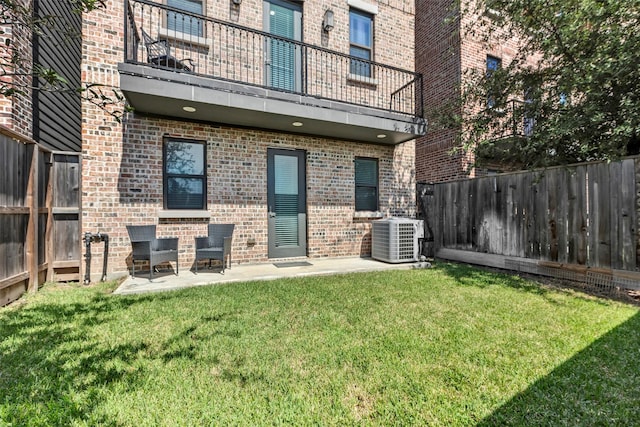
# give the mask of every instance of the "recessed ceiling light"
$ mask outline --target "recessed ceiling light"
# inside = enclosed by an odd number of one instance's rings
[[[386,138],[387,135],[385,134],[379,134],[378,133],[377,138],[380,139]]]
[[[296,127],[300,127],[304,125],[303,124],[302,122],[295,121],[297,122],[293,122],[292,125]]]
[[[183,109],[184,111],[189,112],[191,113],[196,111],[196,108],[191,106],[184,106]]]

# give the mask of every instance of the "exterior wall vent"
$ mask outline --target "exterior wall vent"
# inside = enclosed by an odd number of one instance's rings
[[[419,250],[419,239],[424,237],[424,233],[423,222],[420,220],[404,218],[389,218],[387,219],[377,220],[372,222],[372,258],[391,263],[414,262],[419,260],[420,255]]]

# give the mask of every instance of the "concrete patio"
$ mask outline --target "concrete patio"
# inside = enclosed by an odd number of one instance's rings
[[[410,263],[390,264],[374,260],[370,258],[350,257],[346,258],[327,258],[295,260],[275,263],[233,265],[222,274],[218,265],[211,270],[204,267],[195,274],[193,270],[181,270],[177,276],[171,272],[161,270],[160,272],[154,274],[153,280],[149,280],[148,271],[137,273],[135,278],[130,276],[116,289],[115,294],[130,294],[167,291],[199,286],[257,280],[272,280],[290,277],[297,277],[346,273],[407,269],[426,267],[428,263]]]

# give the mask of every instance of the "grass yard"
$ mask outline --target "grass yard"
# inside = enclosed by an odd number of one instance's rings
[[[0,310],[0,425],[102,425],[108,426],[245,425],[532,425],[637,425],[640,419],[640,315],[637,307],[571,292],[547,288],[507,275],[495,274],[460,265],[443,264],[433,269],[317,277],[202,287],[175,292],[124,297],[109,295],[112,284],[89,287],[48,286],[21,304]]]

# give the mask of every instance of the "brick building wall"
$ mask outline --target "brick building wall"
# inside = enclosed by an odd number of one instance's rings
[[[32,64],[31,33],[29,27],[22,24],[5,24],[1,26],[0,42],[2,47],[1,53],[3,63],[10,63],[11,54],[16,53],[20,56],[19,67],[14,70],[4,67],[5,71],[10,71],[9,75],[2,76],[3,82],[20,91],[9,97],[0,97],[0,124],[18,133],[31,138],[33,134],[32,99],[32,88],[31,68]],[[28,0],[19,0],[24,7],[28,7]]]
[[[267,148],[285,148],[305,150],[307,171],[307,209],[308,255],[312,257],[358,256],[370,254],[370,230],[372,217],[356,215],[354,207],[354,158],[360,156],[379,159],[380,211],[385,215],[415,216],[414,142],[394,146],[377,145],[203,123],[195,123],[128,113],[120,124],[103,111],[85,101],[83,105],[82,232],[107,232],[110,237],[109,271],[113,276],[125,273],[130,264],[131,248],[125,224],[158,224],[158,235],[180,237],[180,269],[191,268],[194,260],[193,237],[206,234],[206,223],[234,222],[233,262],[238,263],[267,261]],[[158,213],[163,207],[162,180],[162,145],[164,135],[207,141],[207,202],[210,219],[159,218]],[[117,63],[123,61],[123,1],[111,0],[105,9],[86,14],[83,23],[83,81],[118,87]],[[379,1],[375,24],[375,59],[413,71],[413,9],[410,1]],[[330,6],[336,15],[336,27],[329,35],[329,48],[348,52],[348,6],[346,0],[340,3],[304,2],[304,42],[321,45],[322,41],[320,26],[325,9]],[[233,10],[227,1],[207,0],[207,11],[218,18],[262,29],[262,1],[244,0],[238,10]],[[92,271],[100,271],[100,257],[94,257]],[[406,38],[392,30],[400,22]]]
[[[454,2],[450,0],[416,0],[416,27],[415,31],[416,45],[416,71],[423,74],[424,82],[424,102],[428,117],[451,101],[460,98],[460,85],[467,69],[486,70],[487,55],[499,58],[504,66],[510,63],[516,54],[519,42],[516,38],[498,41],[496,37],[485,41],[482,31],[472,34],[469,30],[471,26],[478,28],[477,24],[481,19],[489,23],[491,18],[486,15],[463,14],[458,20],[458,10],[452,8]],[[440,182],[481,175],[485,172],[470,168],[474,161],[472,155],[461,151],[457,138],[459,131],[455,129],[440,129],[436,127],[430,127],[426,135],[416,140],[416,181],[421,182]],[[469,119],[471,111],[459,111],[464,119]],[[534,58],[530,58],[529,65],[534,65]],[[469,1],[464,1],[463,8],[468,5]]]

